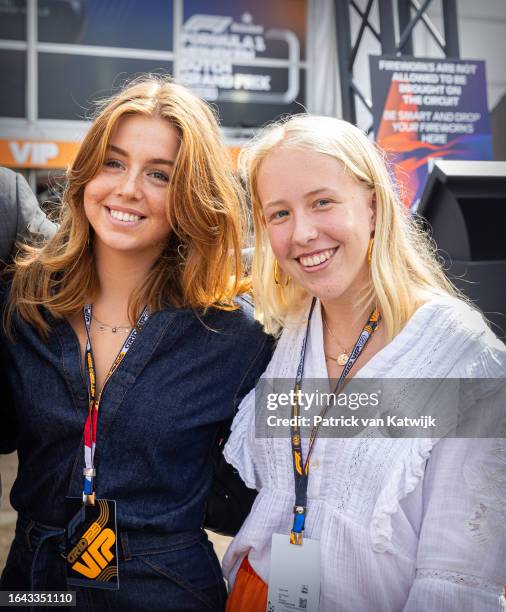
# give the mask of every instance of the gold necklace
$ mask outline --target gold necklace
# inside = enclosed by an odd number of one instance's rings
[[[133,327],[122,326],[116,325],[110,325],[99,320],[92,314],[92,318],[98,325],[99,331],[107,331],[108,328],[113,334],[118,332],[128,334]]]
[[[349,353],[350,351],[345,348],[343,348],[342,344],[336,337],[330,328],[328,324],[324,315],[322,313],[322,318],[325,326],[329,332],[332,337],[336,342],[343,350],[337,357],[334,357],[329,355],[325,355],[328,360],[332,360],[336,362],[340,366],[345,366],[349,358]]]

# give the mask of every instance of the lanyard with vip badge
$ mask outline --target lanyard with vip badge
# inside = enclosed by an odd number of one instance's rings
[[[319,605],[320,581],[320,558],[319,541],[304,538],[309,470],[309,462],[318,434],[320,419],[318,425],[314,426],[310,434],[308,452],[305,462],[303,461],[299,420],[299,391],[302,385],[306,350],[312,316],[316,302],[315,297],[311,305],[296,376],[292,409],[291,443],[295,486],[294,520],[289,540],[285,535],[275,533],[272,538],[271,555],[271,565],[269,577],[267,611],[272,612],[286,612],[300,609],[309,612],[317,612]],[[342,371],[333,393],[337,394],[342,387],[347,376],[379,324],[380,314],[378,309],[374,309],[362,331]],[[324,418],[330,404],[322,409],[320,416]]]
[[[82,500],[78,498],[66,498],[68,524],[67,529],[66,558],[67,564],[67,582],[71,585],[110,589],[119,589],[117,554],[116,504],[114,500],[96,499],[95,494],[94,481],[96,473],[94,461],[100,400],[105,386],[133,344],[138,334],[149,318],[149,311],[147,307],[142,311],[135,327],[131,331],[107,374],[101,393],[96,397],[96,372],[90,337],[90,329],[92,317],[92,307],[88,303],[83,310],[86,333],[85,360],[88,376],[89,409],[84,428],[84,483]]]
[[[83,494],[83,502],[89,505],[94,505],[95,496],[94,489],[94,479],[95,475],[94,460],[99,406],[102,393],[96,398],[96,383],[95,366],[91,344],[90,331],[92,316],[92,306],[88,304],[84,306],[83,313],[86,331],[85,359],[88,375],[89,409],[84,429],[84,458],[85,462]],[[139,332],[145,324],[149,317],[149,311],[146,306],[140,316],[135,327],[131,331],[114,361],[104,382],[102,392],[112,375],[122,361],[135,340]]]

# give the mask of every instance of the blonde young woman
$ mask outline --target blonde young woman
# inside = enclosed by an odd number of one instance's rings
[[[165,79],[144,77],[103,103],[69,171],[60,227],[48,243],[25,250],[18,259],[10,281],[1,285],[4,322],[0,340],[3,382],[0,421],[1,449],[18,448],[19,472],[10,498],[19,515],[15,538],[0,582],[2,591],[77,590],[77,609],[113,610],[222,610],[226,595],[219,563],[202,527],[211,478],[210,453],[220,426],[233,416],[237,401],[250,389],[270,358],[270,343],[240,295],[244,290],[241,267],[242,197],[231,171],[216,119],[208,106],[187,90]]]
[[[248,519],[226,553],[223,569],[232,589],[226,609],[230,612],[277,610],[283,598],[291,605],[323,612],[352,611],[391,612],[400,610],[497,611],[505,575],[504,509],[506,450],[502,441],[434,438],[378,439],[370,435],[348,438],[317,435],[309,460],[306,484],[302,479],[310,445],[306,437],[298,447],[297,435],[255,435],[255,392],[251,392],[241,403],[224,455],[238,470],[247,485],[260,491]],[[298,116],[269,127],[242,153],[241,164],[246,176],[253,205],[256,247],[253,272],[256,315],[268,333],[281,335],[264,379],[298,381],[300,390],[313,379],[366,378],[505,378],[506,351],[476,310],[460,299],[440,268],[423,236],[413,227],[400,203],[381,155],[361,131],[350,124],[333,118]],[[310,548],[294,562],[307,541],[317,542],[319,561],[311,561]],[[316,580],[321,590],[315,604],[307,604]],[[268,583],[272,582],[277,589],[267,607]]]

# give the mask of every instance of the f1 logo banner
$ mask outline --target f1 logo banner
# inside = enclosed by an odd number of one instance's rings
[[[209,100],[288,104],[294,101],[299,93],[299,79],[300,47],[298,37],[291,30],[277,28],[265,31],[263,26],[253,24],[251,14],[247,13],[242,16],[241,21],[236,23],[231,17],[208,15],[194,15],[184,23],[181,35],[181,67],[179,71],[179,77],[182,83],[197,90],[202,96]],[[273,91],[272,76],[267,69],[265,74],[257,74],[248,68],[255,65],[256,58],[267,50],[267,41],[275,41],[286,44],[287,49],[286,68],[288,76],[288,83],[284,91],[277,92]]]
[[[107,589],[119,589],[117,555],[116,507],[114,500],[107,500],[97,499],[94,506],[83,505],[82,499],[74,498],[66,498],[68,523],[67,528],[66,556],[67,566],[67,583],[71,585]]]
[[[370,56],[371,85],[373,105],[375,139],[378,145],[386,151],[397,179],[403,190],[403,200],[406,206],[416,209],[424,189],[432,159],[465,160],[489,160],[493,158],[491,132],[487,101],[485,70],[485,62],[478,60],[457,60],[445,58],[407,58],[384,56]]]
[[[302,112],[305,103],[306,43],[306,0],[279,0],[275,3],[264,3],[251,0],[217,0],[210,2],[199,0],[184,0],[176,46],[175,80],[190,88],[201,97],[216,105],[223,125],[230,127],[257,127],[283,114]]]

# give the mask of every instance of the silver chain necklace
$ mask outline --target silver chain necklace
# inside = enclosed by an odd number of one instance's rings
[[[128,334],[133,327],[122,326],[116,325],[110,325],[99,320],[92,314],[92,318],[98,325],[99,331],[105,331],[109,330],[113,333],[123,333]]]

